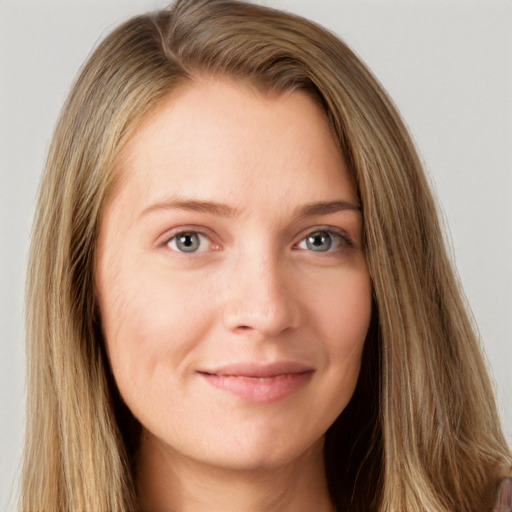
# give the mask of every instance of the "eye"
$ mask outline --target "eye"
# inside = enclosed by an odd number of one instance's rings
[[[310,250],[316,252],[327,252],[331,250],[336,249],[343,244],[349,246],[350,244],[346,237],[332,231],[326,230],[318,230],[309,234],[296,245],[300,249]]]
[[[187,231],[178,233],[168,240],[167,244],[169,248],[177,252],[188,253],[200,252],[208,249],[208,245],[211,243],[208,237],[203,234],[193,231]]]

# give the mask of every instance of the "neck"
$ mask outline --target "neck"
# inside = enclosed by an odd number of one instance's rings
[[[250,469],[245,470],[213,467],[198,461],[188,459],[160,446],[146,436],[143,437],[137,463],[137,487],[141,509],[145,512],[309,512],[313,509],[317,512],[333,512],[334,510],[329,497],[323,459],[323,442],[318,443],[292,462],[278,467]]]

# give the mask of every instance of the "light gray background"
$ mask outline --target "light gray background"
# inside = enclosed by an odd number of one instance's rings
[[[450,231],[456,264],[483,338],[485,348],[496,382],[507,438],[512,441],[512,51],[512,0],[398,0],[269,0],[264,3],[298,12],[319,22],[341,35],[365,61],[391,94],[412,131],[441,204]],[[161,0],[54,1],[0,0],[0,403],[0,511],[12,510],[9,500],[21,453],[24,385],[22,301],[25,261],[37,186],[45,154],[58,111],[78,69],[95,43],[127,16],[167,4]]]

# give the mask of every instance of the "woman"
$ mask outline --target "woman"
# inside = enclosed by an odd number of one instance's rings
[[[265,8],[220,0],[178,1],[171,9],[130,20],[107,38],[88,61],[65,106],[55,134],[41,188],[31,255],[27,304],[29,386],[28,423],[21,510],[287,510],[416,511],[491,510],[498,483],[511,466],[511,455],[502,434],[486,369],[446,254],[433,201],[411,140],[389,99],[362,63],[335,37],[306,20]]]

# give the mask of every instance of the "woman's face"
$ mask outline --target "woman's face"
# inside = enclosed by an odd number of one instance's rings
[[[371,298],[370,281],[362,250],[362,220],[355,189],[321,108],[301,91],[277,96],[263,95],[228,79],[214,79],[191,83],[170,95],[136,131],[119,160],[121,179],[115,193],[106,206],[101,225],[96,266],[96,286],[106,344],[115,379],[124,400],[153,442],[176,458],[238,469],[255,469],[287,463],[323,442],[323,435],[347,404],[356,385],[363,345],[370,318]]]

